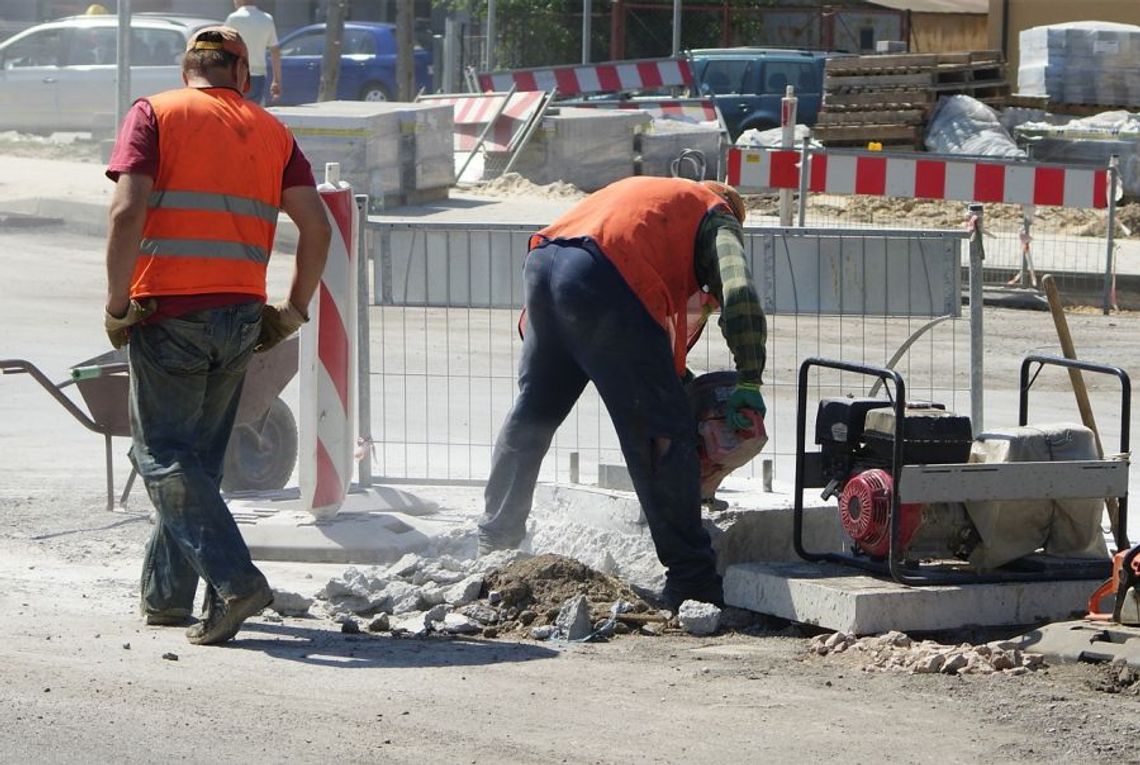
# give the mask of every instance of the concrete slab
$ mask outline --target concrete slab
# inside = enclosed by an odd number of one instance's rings
[[[1057,663],[1096,662],[1110,662],[1121,660],[1133,667],[1140,668],[1140,627],[1086,621],[1082,620],[1050,624],[1027,633],[1014,640],[1022,650],[1043,654],[1047,660]]]
[[[319,520],[299,507],[299,492],[287,490],[269,495],[244,495],[230,499],[228,505],[255,560],[366,564],[392,563],[406,553],[423,551],[435,540],[469,520],[468,515],[457,515],[443,510],[436,504],[404,491],[387,487],[350,491],[340,512],[331,519]]]
[[[730,605],[856,635],[875,634],[890,630],[918,632],[977,627],[1024,625],[1068,619],[1083,612],[1088,597],[1099,581],[1025,582],[969,585],[908,587],[833,564],[785,563],[744,563],[729,566],[725,572],[725,601]]]

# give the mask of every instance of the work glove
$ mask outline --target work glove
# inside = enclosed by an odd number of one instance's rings
[[[732,391],[726,403],[725,412],[726,422],[735,429],[742,431],[749,429],[751,424],[741,410],[748,409],[754,410],[763,418],[766,413],[766,406],[758,383],[739,382]]]
[[[308,321],[308,317],[295,307],[288,299],[275,304],[267,304],[262,307],[259,338],[253,352],[265,352],[289,337],[297,331],[301,325]]]
[[[142,321],[155,311],[157,307],[157,301],[153,298],[149,298],[141,302],[132,299],[125,314],[121,317],[115,317],[110,312],[105,310],[104,323],[107,335],[114,349],[121,349],[128,341],[130,327]]]

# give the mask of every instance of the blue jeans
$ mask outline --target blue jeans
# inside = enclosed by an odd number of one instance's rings
[[[252,302],[195,312],[132,328],[129,342],[130,382],[131,456],[158,514],[145,554],[141,580],[141,599],[143,612],[192,611],[199,576],[222,599],[248,595],[267,585],[263,574],[256,568],[234,520],[220,494],[223,461],[250,356],[259,334],[261,303]]]
[[[480,523],[481,537],[495,547],[515,547],[523,540],[540,466],[556,431],[590,380],[594,383],[612,419],[634,487],[648,523],[659,560],[667,569],[667,593],[711,601],[721,601],[721,584],[710,539],[701,522],[696,423],[681,382],[675,370],[671,345],[663,328],[652,318],[615,268],[590,242],[578,242],[579,246],[548,244],[529,253],[524,269],[526,328],[518,382],[519,394],[497,438],[485,493],[486,511]]]
[[[250,75],[250,90],[244,94],[246,99],[261,105],[265,104],[267,75],[254,76]]]

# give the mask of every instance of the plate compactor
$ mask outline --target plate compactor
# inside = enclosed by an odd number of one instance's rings
[[[1114,576],[1106,586],[1122,601],[1140,582],[1140,548],[1130,551],[1126,536],[1130,384],[1127,374],[1118,368],[1048,356],[1030,355],[1021,364],[1019,428],[982,434],[975,439],[969,417],[948,412],[942,404],[907,402],[904,380],[895,370],[811,357],[801,365],[798,394],[796,474],[793,541],[798,554],[806,560],[835,562],[886,575],[908,585],[1104,578],[1109,572],[1109,556],[1101,526],[1105,498],[1116,498],[1120,508],[1114,530],[1119,553]],[[1100,457],[1091,431],[1080,425],[1027,426],[1028,392],[1039,371],[1047,364],[1117,376],[1123,388],[1120,455],[1107,459]],[[809,370],[820,367],[879,378],[889,398],[824,397],[818,404],[814,433],[818,451],[806,450],[806,417]],[[812,487],[821,488],[824,499],[837,497],[839,521],[847,539],[844,552],[811,551],[804,540],[803,491]]]

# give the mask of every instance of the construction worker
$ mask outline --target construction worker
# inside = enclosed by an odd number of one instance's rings
[[[766,323],[744,257],[741,224],[746,216],[743,201],[733,188],[713,181],[699,182],[681,178],[629,177],[592,194],[532,238],[524,267],[525,309],[519,325],[524,337],[516,400],[497,439],[485,493],[486,511],[479,525],[479,554],[517,547],[523,540],[539,469],[555,433],[589,381],[593,381],[613,421],[630,474],[666,575],[664,601],[675,610],[686,598],[720,604],[724,597],[709,536],[701,524],[697,427],[683,387],[687,350],[700,332],[710,311],[720,305],[722,330],[735,359],[740,378],[727,403],[727,420],[741,431],[749,427],[743,409],[766,413],[760,385],[765,359]]]
[[[272,62],[273,79],[270,84],[268,92],[270,102],[278,100],[281,95],[281,57],[273,16],[257,7],[255,0],[234,0],[235,10],[226,18],[225,25],[236,29],[246,43],[250,52],[250,79],[251,83],[247,98],[263,106],[266,102],[266,94],[265,83],[267,74],[266,53],[268,52]]]
[[[199,576],[208,585],[203,618],[186,632],[191,644],[217,644],[231,639],[243,621],[272,602],[272,589],[255,565],[219,490],[224,456],[250,355],[268,349],[300,328],[324,267],[331,232],[309,163],[279,120],[242,96],[250,81],[247,49],[236,30],[221,26],[201,29],[189,41],[181,66],[186,87],[138,100],[125,116],[106,173],[117,184],[111,204],[106,260],[108,280],[104,328],[116,349],[129,341],[131,456],[158,513],[146,551],[141,580],[141,605],[148,624],[171,625],[189,623]],[[289,298],[275,305],[266,305],[266,275],[279,209],[283,209],[299,228],[299,239]]]

